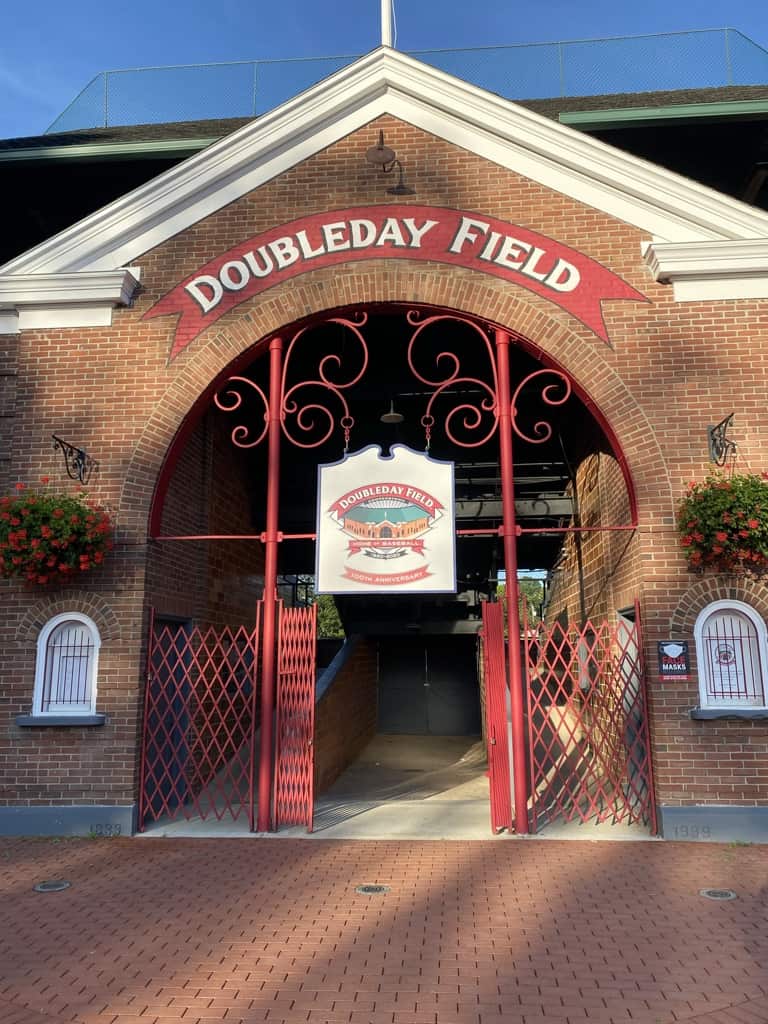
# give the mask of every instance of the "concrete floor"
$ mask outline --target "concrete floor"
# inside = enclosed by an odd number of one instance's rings
[[[491,839],[486,754],[480,737],[377,735],[362,754],[316,802],[314,834],[318,838],[374,839],[391,838],[414,839]],[[286,835],[297,837],[299,830],[287,830]]]
[[[313,833],[300,826],[282,829],[279,833],[249,833],[246,814],[237,821],[193,818],[159,822],[147,829],[144,837],[203,838],[260,837],[306,839],[496,840],[511,837],[506,833],[495,835],[491,830],[486,756],[481,737],[389,735],[379,734],[330,789],[316,799]],[[541,830],[535,838],[566,840],[649,840],[648,830],[638,826],[568,822],[556,822]]]

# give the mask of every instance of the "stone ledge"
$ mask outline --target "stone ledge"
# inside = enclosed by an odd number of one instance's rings
[[[705,709],[698,707],[694,707],[689,712],[691,719],[698,720],[739,719],[754,720],[768,720],[768,708],[738,708]]]
[[[137,810],[136,804],[112,805],[88,804],[56,805],[52,804],[35,806],[0,806],[0,836],[129,836],[135,831]]]
[[[24,727],[76,727],[103,726],[106,722],[106,714],[97,713],[95,714],[76,714],[58,715],[54,714],[36,715],[17,715],[15,721],[17,726]]]

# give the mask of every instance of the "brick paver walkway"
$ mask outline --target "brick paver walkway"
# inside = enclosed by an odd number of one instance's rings
[[[0,1023],[7,1024],[467,1024],[597,1022],[755,1024],[768,1021],[768,848],[685,844],[546,842],[378,842],[275,840],[26,840],[0,840],[3,897],[0,907]],[[735,888],[738,900],[717,904],[699,897],[698,889],[709,886]],[[72,881],[68,891],[43,895],[31,891],[34,883],[53,877]],[[355,885],[375,881],[392,887],[384,896],[357,896]]]

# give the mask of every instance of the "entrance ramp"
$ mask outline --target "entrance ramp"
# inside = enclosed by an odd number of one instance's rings
[[[389,734],[376,735],[360,756],[315,804],[314,835],[318,838],[370,839],[407,839],[486,840],[490,837],[489,826],[487,764],[484,746],[479,736],[444,736]]]

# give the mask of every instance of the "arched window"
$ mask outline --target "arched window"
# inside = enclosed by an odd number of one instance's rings
[[[67,612],[49,619],[38,637],[33,716],[94,714],[95,709],[98,660],[100,637],[95,623],[87,616],[74,612]]]
[[[717,601],[704,608],[696,620],[694,632],[697,653],[701,709],[734,708],[765,708],[768,677],[768,647],[765,622],[749,605],[738,601]]]

